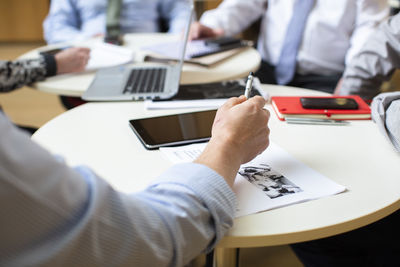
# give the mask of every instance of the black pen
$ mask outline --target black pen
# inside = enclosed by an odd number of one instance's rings
[[[245,94],[246,99],[249,99],[251,94],[252,89],[253,77],[253,72],[250,72],[249,76],[248,76],[246,84],[245,91],[244,96]]]

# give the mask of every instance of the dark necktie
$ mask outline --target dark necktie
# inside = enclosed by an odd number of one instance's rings
[[[109,36],[119,36],[120,34],[120,15],[122,3],[122,0],[108,0],[107,10],[106,17],[106,34]]]

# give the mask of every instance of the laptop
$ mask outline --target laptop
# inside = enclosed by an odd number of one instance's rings
[[[87,101],[122,101],[152,99],[168,99],[178,93],[180,80],[188,39],[190,27],[194,12],[193,3],[188,14],[187,23],[181,43],[178,47],[179,51],[179,59],[176,61],[170,61],[167,63],[158,63],[137,65],[125,66],[124,65],[115,67],[98,70],[93,81],[83,95],[82,98]]]

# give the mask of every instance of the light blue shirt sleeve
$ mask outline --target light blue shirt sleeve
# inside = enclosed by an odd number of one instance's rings
[[[50,11],[43,24],[44,34],[45,39],[49,44],[63,42],[84,40],[99,34],[104,34],[105,30],[105,16],[107,0],[87,0],[83,1],[79,0],[58,0],[56,1],[51,1]]]
[[[86,167],[70,168],[30,140],[28,136],[15,128],[6,118],[4,114],[0,114],[0,216],[2,223],[0,229],[0,266],[170,266],[183,266],[201,252],[211,249],[223,236],[232,225],[236,201],[234,194],[220,175],[203,165],[191,163],[173,166],[154,182],[144,191],[128,195],[116,191],[107,183]],[[131,179],[141,179],[133,173]]]

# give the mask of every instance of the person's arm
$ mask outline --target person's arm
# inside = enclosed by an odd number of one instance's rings
[[[362,48],[365,43],[368,39],[371,34],[376,30],[381,22],[388,18],[389,14],[389,7],[386,0],[357,0],[354,5],[356,9],[355,11],[356,15],[354,17],[354,28],[351,34],[350,41],[350,46],[346,54],[345,63],[348,64],[352,59]]]
[[[230,188],[239,165],[249,160],[267,147],[269,130],[267,124],[269,113],[262,108],[266,102],[258,96],[241,104],[245,99],[233,99],[219,111],[215,121],[211,140],[202,156],[194,163],[177,165],[168,170],[156,181],[142,192],[129,195],[118,192],[87,168],[83,167],[72,169],[57,160],[19,131],[0,113],[0,215],[2,219],[0,230],[0,266],[44,266],[183,266],[203,251],[212,248],[223,236],[232,225],[235,208],[235,196]],[[135,176],[134,171],[131,179],[141,179]],[[211,163],[208,157],[214,158]]]
[[[57,74],[76,72],[83,71],[89,59],[90,50],[87,48],[70,48],[56,54],[55,56],[50,54],[43,54],[37,59],[33,59],[10,61],[0,61],[0,92],[7,92],[35,82],[44,80],[47,77],[53,76]]]
[[[396,150],[400,153],[400,91],[390,92],[382,93],[373,98],[371,105],[371,115],[372,119],[376,124],[381,132],[392,144]]]
[[[54,43],[75,41],[84,40],[100,34],[104,34],[105,30],[105,14],[107,1],[88,1],[66,0],[58,0],[56,1],[51,1],[50,11],[43,24],[44,34],[45,40],[50,44]]]
[[[57,71],[55,57],[52,55],[41,56],[39,59],[24,60],[10,61],[0,61],[0,92],[6,92],[11,91],[15,89],[34,82],[43,80],[49,76],[55,75],[56,71]]]
[[[365,100],[370,100],[379,93],[382,82],[389,79],[393,73],[395,69],[400,67],[400,15],[396,15],[381,25],[370,37],[361,50],[351,61],[346,67],[341,83],[340,88],[337,88],[336,93],[342,95],[356,94],[362,96]]]
[[[200,23],[203,25],[213,29],[217,29],[224,32],[224,34],[229,36],[238,34],[249,26],[258,19],[264,14],[267,7],[267,0],[225,0],[215,9],[207,11],[201,16]]]

